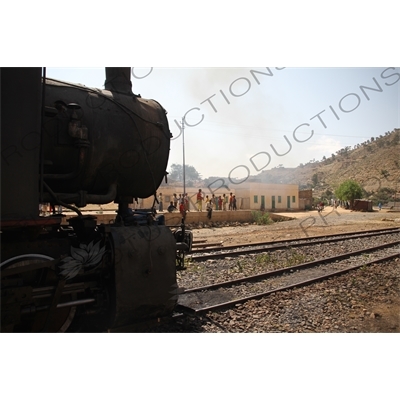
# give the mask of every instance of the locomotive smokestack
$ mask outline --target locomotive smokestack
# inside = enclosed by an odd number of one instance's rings
[[[132,85],[130,77],[131,69],[130,67],[106,67],[106,71],[105,90],[117,92],[125,94],[132,94]]]

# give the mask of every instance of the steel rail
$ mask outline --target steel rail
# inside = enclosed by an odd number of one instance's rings
[[[218,259],[232,256],[236,256],[256,253],[260,253],[271,250],[276,250],[289,248],[300,247],[317,244],[332,243],[353,238],[365,238],[400,232],[400,228],[391,228],[388,230],[381,230],[354,232],[347,234],[338,234],[308,238],[283,240],[278,242],[252,243],[243,245],[227,246],[220,249],[209,249],[209,251],[226,250],[242,248],[241,250],[213,254],[208,253],[207,255],[192,256],[188,255],[187,259],[193,261],[202,261],[210,259]],[[257,248],[257,246],[265,246],[261,247]]]
[[[215,248],[217,242],[210,244],[210,247],[214,247],[209,251],[226,250],[233,249],[241,247],[247,247],[268,245],[281,244],[294,241],[311,241],[315,239],[321,239],[328,238],[326,239],[337,237],[345,236],[358,235],[368,235],[378,234],[381,232],[393,233],[400,232],[400,228],[396,227],[391,228],[385,228],[373,230],[361,231],[356,231],[336,234],[316,236],[310,236],[306,238],[289,239],[285,239],[274,241],[260,242],[250,243],[246,243],[235,245],[222,246],[219,248]],[[191,254],[197,253],[201,253],[203,250],[195,248],[197,249],[191,251]],[[206,243],[203,245],[206,246]]]
[[[376,259],[366,262],[365,261],[356,265],[345,268],[338,271],[326,274],[306,280],[298,282],[254,295],[249,296],[218,304],[198,309],[194,309],[186,306],[180,305],[177,306],[177,311],[194,315],[200,314],[227,308],[239,304],[252,300],[257,300],[274,293],[287,290],[309,285],[321,281],[337,276],[362,267],[368,265],[388,261],[399,256],[398,251],[396,253]]]
[[[358,237],[380,235],[378,234],[395,233],[400,232],[400,228],[395,227],[393,228],[385,228],[374,230],[362,231],[358,231],[343,233],[328,235],[315,236],[311,236],[306,238],[288,239],[279,240],[275,241],[259,242],[251,243],[245,243],[236,245],[222,246],[219,248],[215,248],[216,243],[209,244],[214,248],[209,251],[228,250],[237,248],[241,248],[280,244],[289,243],[295,241],[306,242],[316,240],[328,239],[338,237],[343,237],[345,238],[353,236],[353,235]],[[191,253],[200,253],[203,251],[200,249],[196,249],[191,251]]]
[[[224,247],[222,245],[223,241],[218,241],[220,242],[208,243],[196,243],[192,244],[192,249],[195,248],[196,248],[195,252],[199,252],[203,251],[200,249],[211,247],[217,247],[217,249],[224,249]],[[216,246],[221,246],[219,247]],[[193,253],[193,250],[192,251]]]

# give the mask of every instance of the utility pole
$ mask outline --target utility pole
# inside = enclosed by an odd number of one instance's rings
[[[181,223],[181,233],[179,243],[182,247],[178,252],[177,263],[177,269],[182,270],[186,269],[185,266],[184,256],[186,252],[190,250],[189,243],[191,233],[189,232],[188,239],[185,231],[186,207],[186,203],[185,199],[186,193],[185,165],[185,143],[184,138],[185,120],[183,116],[182,121],[182,135],[183,157],[183,168],[182,172],[183,176],[183,207]]]
[[[182,120],[182,134],[183,152],[183,171],[182,169],[183,175],[183,191],[184,197],[186,194],[186,190],[185,173],[185,142],[184,137],[185,121],[183,117]]]

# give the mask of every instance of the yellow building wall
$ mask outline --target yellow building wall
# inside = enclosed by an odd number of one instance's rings
[[[263,208],[266,210],[299,210],[299,194],[298,185],[274,184],[263,184],[251,183],[248,184],[247,193],[250,205],[250,209],[259,210]]]
[[[237,209],[248,210],[260,210],[262,206],[262,201],[264,201],[264,206],[265,210],[299,210],[299,192],[298,185],[277,184],[251,183],[244,182],[238,185],[234,185],[228,190],[220,188],[214,192],[216,197],[225,195],[229,197],[231,192],[236,196],[237,202]],[[165,210],[173,199],[173,194],[183,194],[183,187],[175,186],[161,186],[156,194],[162,193],[164,200],[163,208]],[[202,189],[204,196],[208,195],[211,199],[212,192],[207,188],[195,187],[185,189],[190,199],[190,210],[196,210],[196,197],[199,188]],[[149,208],[153,205],[154,197],[146,199],[140,199],[139,203],[142,208]],[[205,205],[203,201],[203,210],[205,210]],[[157,203],[155,208],[159,209]]]

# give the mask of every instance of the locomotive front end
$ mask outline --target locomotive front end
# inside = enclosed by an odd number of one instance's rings
[[[150,210],[132,211],[128,206],[135,199],[153,196],[166,174],[171,136],[165,110],[156,101],[143,99],[131,92],[130,68],[106,68],[105,90],[87,88],[82,85],[63,82],[41,76],[41,68],[11,68],[1,70],[2,87],[2,148],[1,239],[2,331],[65,331],[83,325],[89,331],[116,328],[151,318],[160,318],[171,314],[177,302],[176,265],[176,242],[169,228]],[[114,224],[98,225],[94,216],[83,215],[79,209],[89,204],[106,204],[114,201],[119,206]],[[49,203],[54,207],[60,205],[77,213],[69,222],[69,226],[61,225],[62,215],[55,214],[45,217],[39,215],[39,206],[43,203]]]

